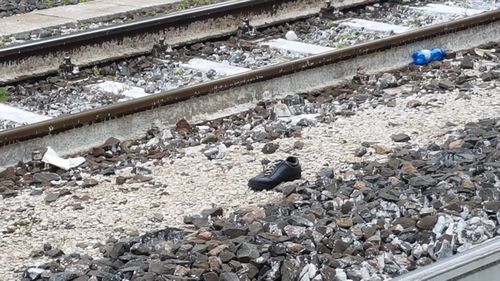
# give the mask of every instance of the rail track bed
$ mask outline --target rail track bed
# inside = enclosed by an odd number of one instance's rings
[[[437,260],[442,260],[498,235],[498,172],[497,161],[498,125],[498,78],[488,79],[481,71],[468,68],[467,59],[495,74],[490,58],[480,50],[498,49],[498,45],[488,45],[480,49],[467,51],[457,58],[424,67],[410,67],[406,70],[369,76],[361,75],[342,86],[290,96],[260,104],[248,111],[193,125],[183,121],[168,129],[153,128],[142,138],[130,142],[111,139],[103,145],[83,154],[87,162],[72,171],[29,171],[15,182],[30,181],[29,188],[12,194],[5,212],[11,217],[3,231],[9,242],[28,233],[37,234],[32,244],[25,247],[39,249],[32,253],[40,267],[27,269],[26,275],[37,276],[43,272],[65,270],[57,276],[113,276],[119,280],[133,276],[162,276],[168,279],[227,278],[253,279],[264,275],[275,279],[306,274],[324,280],[375,280],[394,277]],[[260,160],[284,157],[291,153],[299,156],[304,166],[304,178],[272,192],[256,193],[246,189],[245,180],[260,169]],[[213,204],[222,208],[202,212],[206,217],[190,217]],[[163,222],[179,228],[155,232]],[[240,205],[256,205],[271,201],[275,203],[246,209]],[[31,164],[14,168],[10,173],[20,173]],[[153,231],[145,237],[136,235],[145,231]],[[115,238],[103,243],[110,236]]]
[[[213,80],[221,77],[313,55],[319,52],[343,48],[416,28],[434,23],[484,11],[470,8],[477,6],[456,7],[454,12],[421,13],[435,4],[420,3],[409,5],[400,5],[384,3],[362,10],[356,14],[352,12],[336,16],[337,20],[314,18],[304,21],[300,21],[286,27],[279,26],[261,31],[267,39],[252,40],[242,45],[236,40],[194,44],[187,48],[177,49],[159,57],[143,56],[135,59],[115,62],[81,70],[81,79],[68,80],[60,76],[51,77],[34,83],[30,82],[4,87],[12,91],[7,105],[15,108],[3,108],[4,114],[0,116],[0,131],[57,117],[80,112],[119,102]],[[286,32],[295,29],[298,42],[284,39]],[[413,19],[409,22],[401,22],[404,17]],[[16,114],[19,110],[30,111]],[[386,15],[380,11],[390,10]],[[25,114],[27,117],[17,117]]]
[[[498,84],[500,80],[498,12],[466,6],[455,8],[475,15],[418,14],[419,21],[405,21],[397,13],[383,14],[381,10],[414,12],[414,8],[383,3],[335,15],[335,20],[317,17],[259,29],[263,37],[243,40],[237,36],[190,44],[154,56],[147,55],[80,69],[80,75],[68,79],[59,75],[15,84],[10,103],[0,104],[4,116],[24,116],[20,122],[3,118],[1,166],[11,166],[0,173],[0,209],[5,216],[0,243],[9,254],[0,255],[0,263],[9,265],[2,273],[9,279],[38,280],[136,280],[280,280],[383,280],[411,272],[401,280],[435,280],[464,277],[494,260],[499,229],[499,147]],[[290,154],[300,157],[304,170],[302,179],[268,192],[249,192],[245,182],[270,158],[282,158]],[[61,153],[84,157],[84,163],[68,171],[30,158],[44,154],[46,145]],[[451,52],[446,60],[421,67],[408,64],[413,49],[440,46]],[[423,268],[411,276],[413,270],[438,261],[453,263],[448,258],[463,252],[458,258],[475,261],[463,269],[430,273]],[[419,30],[421,26],[452,18],[457,20]],[[484,255],[469,249],[491,239],[482,248]],[[423,3],[416,10],[437,7]]]

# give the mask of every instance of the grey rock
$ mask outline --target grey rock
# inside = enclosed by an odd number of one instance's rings
[[[158,274],[174,274],[177,265],[168,263],[169,262],[155,261],[154,261],[149,264],[149,272],[152,272]]]
[[[221,281],[240,281],[240,279],[236,273],[230,272],[224,272],[220,274],[219,279]]]
[[[97,180],[90,178],[89,179],[85,179],[82,185],[82,188],[87,188],[95,186],[99,183]]]
[[[48,280],[50,281],[70,281],[75,279],[80,276],[76,272],[72,272],[66,271],[67,272],[62,272],[56,273]]]
[[[223,229],[223,232],[227,237],[231,239],[246,235],[248,232],[248,227],[228,227]]]
[[[294,142],[294,146],[293,144],[294,149],[298,149],[299,150],[303,149],[304,145],[305,145],[304,142],[300,141],[298,141]]]
[[[418,107],[422,105],[422,102],[418,100],[410,100],[407,104],[406,106],[409,108],[414,108]]]
[[[217,208],[206,209],[201,212],[201,215],[204,217],[209,217],[207,216],[214,217],[219,217],[223,215],[223,209],[221,207],[217,207]]]
[[[130,249],[130,252],[136,255],[150,255],[152,250],[151,247],[145,244],[141,243],[137,243],[133,245],[132,245]]]
[[[377,83],[377,87],[380,89],[383,89],[391,87],[396,87],[397,85],[397,80],[395,76],[393,74],[389,73],[385,73],[378,79]]]
[[[415,176],[410,179],[408,183],[412,186],[420,188],[423,188],[433,186],[437,184],[437,181],[433,178],[430,176]]]
[[[270,142],[266,143],[262,149],[262,152],[265,154],[271,154],[275,152],[279,147],[279,144],[277,143]]]
[[[252,280],[257,276],[259,272],[259,268],[251,263],[249,263],[245,265],[247,269],[246,273],[251,280]]]
[[[214,135],[216,134],[211,133],[207,133],[206,135],[201,141],[202,144],[214,143],[218,141],[218,138]]]
[[[365,155],[367,153],[367,149],[364,147],[359,147],[361,148],[357,148],[354,153],[355,156],[357,157],[361,157]]]
[[[381,189],[379,193],[379,197],[387,201],[394,202],[398,202],[400,197],[400,196],[396,190],[389,188],[383,188],[385,189]]]
[[[49,250],[45,252],[46,255],[53,258],[59,257],[65,254],[64,253],[62,250],[55,248],[50,250]]]
[[[43,190],[41,189],[33,189],[30,193],[30,195],[35,196],[41,195],[43,194]]]
[[[219,256],[219,257],[223,263],[227,263],[235,258],[236,256],[235,254],[229,251],[223,251]]]
[[[303,118],[299,120],[296,125],[299,126],[303,127],[307,127],[311,125],[312,125],[312,121],[308,120],[310,119]]]
[[[53,192],[48,192],[45,198],[44,199],[45,202],[48,203],[55,202],[59,197],[60,196],[59,193]]]
[[[45,270],[41,268],[29,267],[31,268],[26,269],[23,275],[23,277],[28,278],[31,280],[38,280],[41,275]]]
[[[257,142],[260,142],[266,139],[267,137],[267,133],[263,131],[256,131],[258,132],[254,132],[252,136],[252,139]]]
[[[440,81],[439,80],[438,85],[439,87],[446,90],[451,90],[455,88],[456,87],[455,83],[454,83],[449,80],[445,79]]]
[[[208,281],[219,281],[219,275],[218,277],[217,273],[213,272],[208,272],[204,274],[203,275],[203,280]],[[223,278],[228,278],[226,277],[225,277]]]
[[[470,56],[464,56],[462,60],[461,61],[460,65],[462,69],[473,69],[474,67],[474,62],[472,57]]]
[[[298,216],[290,216],[288,219],[288,223],[292,225],[297,226],[312,227],[314,224],[309,220],[305,218]]]
[[[118,242],[116,243],[115,243],[109,254],[110,257],[116,259],[125,253],[129,248],[127,244],[123,242]]]
[[[332,267],[325,265],[320,269],[323,277],[324,275],[324,280],[334,280],[336,273],[335,269],[332,268]]]
[[[33,175],[33,179],[32,182],[35,183],[41,183],[46,182],[57,181],[61,180],[61,178],[58,174],[49,172],[41,172]]]
[[[411,139],[409,135],[402,133],[398,133],[400,134],[391,135],[391,139],[395,142],[406,142],[410,140]]]
[[[52,31],[44,29],[40,31],[38,35],[40,39],[41,38],[47,38],[52,36]]]
[[[259,252],[257,246],[253,244],[249,243],[242,243],[238,250],[236,255],[237,257],[240,262],[250,262],[250,260],[255,259],[259,257]]]

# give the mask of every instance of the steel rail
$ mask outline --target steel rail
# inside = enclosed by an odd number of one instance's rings
[[[0,132],[0,146],[37,138],[48,135],[62,132],[83,126],[101,122],[111,119],[117,118],[188,100],[193,98],[212,94],[238,86],[272,79],[278,77],[351,59],[355,57],[379,52],[400,46],[450,33],[496,22],[500,20],[500,10],[496,10],[445,23],[439,24],[381,39],[360,44],[342,49],[330,51],[317,55],[266,67],[208,82],[145,97],[75,114],[60,117],[38,123],[20,127]]]
[[[497,280],[500,273],[500,237],[497,237],[492,240],[476,246],[464,252],[413,271],[394,279],[394,281],[445,281],[449,280],[460,281],[489,280]]]

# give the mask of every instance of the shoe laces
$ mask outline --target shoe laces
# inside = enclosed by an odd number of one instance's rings
[[[269,176],[273,173],[276,168],[282,161],[283,160],[276,160],[272,162],[265,166],[264,171],[265,172],[263,172],[265,176]]]

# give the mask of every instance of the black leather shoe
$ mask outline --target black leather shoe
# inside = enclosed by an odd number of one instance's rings
[[[301,178],[301,167],[298,158],[290,156],[285,161],[281,160],[275,161],[271,163],[265,168],[263,172],[249,180],[248,185],[251,188],[255,190],[266,190],[271,189],[283,182],[296,180]]]

